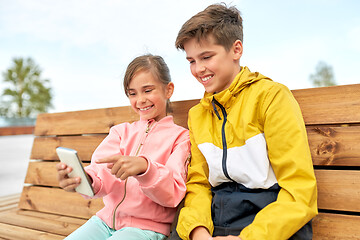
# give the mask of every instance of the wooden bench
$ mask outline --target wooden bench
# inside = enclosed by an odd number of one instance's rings
[[[94,150],[107,134],[111,126],[127,121],[134,121],[138,119],[129,106],[112,108],[47,114],[42,114],[38,116],[34,133],[35,137],[24,187],[17,208],[5,208],[0,214],[0,239],[62,239],[80,226],[103,206],[102,199],[86,200],[76,193],[68,193],[58,187],[57,176],[55,168],[58,158],[55,152],[55,147],[62,146],[76,149],[86,166]],[[293,93],[301,107],[306,124],[313,161],[318,184],[318,201],[319,215],[313,220],[314,232],[314,239],[360,239],[360,84],[330,87],[294,90]],[[186,126],[188,109],[200,100],[186,100],[172,103],[174,111],[174,119],[177,124]]]

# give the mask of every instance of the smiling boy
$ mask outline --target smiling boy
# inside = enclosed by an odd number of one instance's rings
[[[213,236],[221,236],[212,239],[272,240],[291,239],[312,239],[311,219],[317,214],[317,197],[316,182],[304,124],[299,106],[288,88],[256,72],[251,72],[248,67],[240,67],[240,61],[243,51],[242,19],[238,10],[234,7],[227,7],[221,4],[214,4],[189,19],[182,27],[176,39],[176,47],[185,51],[192,75],[205,87],[205,93],[199,104],[190,109],[188,124],[190,132],[192,158],[188,171],[187,191],[184,206],[181,210],[176,231],[181,239],[209,240]]]

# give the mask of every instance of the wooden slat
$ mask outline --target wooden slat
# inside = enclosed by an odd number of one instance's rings
[[[23,190],[19,204],[20,209],[34,210],[42,212],[52,213],[76,217],[85,218],[89,218],[92,216],[104,206],[102,200],[102,199],[87,200],[77,193],[73,192],[67,192],[62,189],[55,188],[37,187],[31,186],[27,186],[23,188]]]
[[[20,135],[29,134],[33,134],[34,130],[34,126],[13,126],[11,127],[0,127],[0,136],[13,135]]]
[[[360,212],[360,188],[357,190],[353,188],[360,185],[360,171],[340,170],[329,170],[317,169],[315,171],[318,187],[318,204],[320,209]],[[34,162],[29,165],[29,169],[39,169],[35,171],[28,171],[26,179],[26,183],[46,185],[57,186],[58,184],[54,167],[56,163],[48,163]],[[47,191],[53,190],[54,189],[44,188],[41,194],[46,194]],[[39,204],[35,202],[35,200],[31,200],[33,204]],[[31,172],[36,172],[36,174],[31,174]],[[63,193],[70,194],[63,191]],[[81,197],[80,200],[84,201]],[[338,189],[335,192],[334,189]]]
[[[325,127],[311,126],[307,127],[308,139],[314,165],[341,166],[360,166],[360,126],[352,126],[347,125],[343,126]]]
[[[63,113],[41,114],[38,115],[34,134],[38,136],[47,135],[68,135],[88,133],[108,133],[110,127],[123,122],[130,121],[128,122],[136,121],[138,117],[129,106],[124,107],[100,109],[69,112]]]
[[[16,213],[14,214],[28,216],[46,219],[50,219],[54,220],[61,221],[78,225],[82,225],[89,219],[85,218],[70,217],[68,216],[55,214],[40,212],[39,211],[27,210],[17,209]]]
[[[324,213],[320,213],[313,221],[313,234],[314,232],[313,239],[316,240],[360,240],[360,216],[356,216],[337,214]]]
[[[306,124],[310,125],[315,124],[330,124],[353,123],[360,123],[360,103],[359,99],[360,93],[360,84],[347,85],[319,88],[304,89],[292,91],[301,108]],[[133,112],[129,106],[124,107],[110,108],[61,113],[43,114],[38,115],[37,122],[35,129],[35,135],[55,135],[93,133],[108,133],[110,127],[116,124],[128,121],[131,122],[137,120],[138,116]],[[186,127],[187,116],[187,112],[189,108],[199,102],[199,98],[194,100],[180,101],[172,103],[176,111],[174,114],[175,122]],[[181,104],[181,108],[177,107]],[[179,112],[180,108],[183,112]]]
[[[360,126],[345,126],[325,127],[311,126],[307,128],[310,147],[314,165],[351,166],[360,166]],[[36,138],[34,143],[33,152],[34,159],[57,159],[55,148],[58,146],[70,147],[78,150],[81,159],[90,159],[92,152],[105,136],[85,136],[63,137]],[[57,186],[57,182],[55,168],[55,163],[44,164],[39,162],[30,162],[25,182],[38,185]]]
[[[25,179],[25,183],[29,184],[38,185],[49,186],[58,187],[57,171],[55,166],[59,163],[57,162],[44,162],[37,161],[33,162],[30,162],[29,164],[27,173]],[[89,165],[89,163],[84,163],[83,165],[84,167]]]
[[[30,159],[53,160],[59,160],[59,159],[56,153],[56,148],[60,146],[62,147],[66,147],[74,149],[78,151],[79,158],[83,161],[89,161],[93,152],[105,137],[107,135],[95,135],[91,136],[74,136],[68,137],[70,136],[64,137],[35,137],[33,145]]]
[[[0,223],[0,235],[3,239],[14,240],[60,240],[64,239],[64,236],[48,233],[35,230],[16,226]]]
[[[329,87],[315,88],[296,90],[292,91],[301,108],[306,124],[332,124],[355,123],[360,123],[360,84],[356,84],[352,85],[345,85]]]
[[[19,226],[49,233],[61,235],[66,236],[81,226],[81,224],[76,224],[54,218],[53,219],[45,218],[41,215],[35,216],[21,215],[14,211],[0,214],[0,222],[3,223],[15,226]]]
[[[16,208],[18,204],[20,197],[21,194],[20,193],[18,194],[14,194],[6,196],[0,197],[0,212],[5,211],[7,210]]]
[[[192,107],[199,103],[200,99],[196,99],[192,100],[188,100],[182,101],[172,102],[172,107],[175,111],[175,109],[177,110],[173,113],[172,114],[174,118],[174,122],[177,124],[186,128],[188,128],[187,124],[188,116],[188,112],[190,109]]]
[[[318,186],[318,209],[335,210],[356,212],[360,212],[360,171],[340,170],[315,170],[316,177]]]
[[[110,127],[123,122],[132,122],[138,120],[138,115],[128,106],[123,107],[111,108],[88,110],[62,113],[40,114],[38,115],[34,133],[36,136],[55,135],[69,135],[84,134],[105,133],[109,132]],[[173,102],[171,106],[177,111],[173,113],[175,123],[187,127],[187,113],[189,108],[199,102],[199,100],[187,100],[189,101]],[[179,104],[182,106],[178,108]]]

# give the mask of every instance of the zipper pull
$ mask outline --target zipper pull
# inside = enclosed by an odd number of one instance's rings
[[[213,97],[212,104],[213,108],[215,113],[219,120],[221,120],[220,114],[219,114],[215,105],[215,100]]]
[[[146,129],[145,133],[148,133],[150,131],[150,127],[153,122],[152,118],[151,120],[148,120],[147,128]]]

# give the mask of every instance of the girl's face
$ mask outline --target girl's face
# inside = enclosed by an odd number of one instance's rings
[[[166,109],[167,101],[172,95],[174,88],[174,86],[172,82],[166,85],[162,83],[149,71],[141,71],[136,73],[130,82],[129,86],[127,91],[131,106],[137,114],[138,113],[141,119],[153,119],[157,121],[161,119],[166,116]]]

